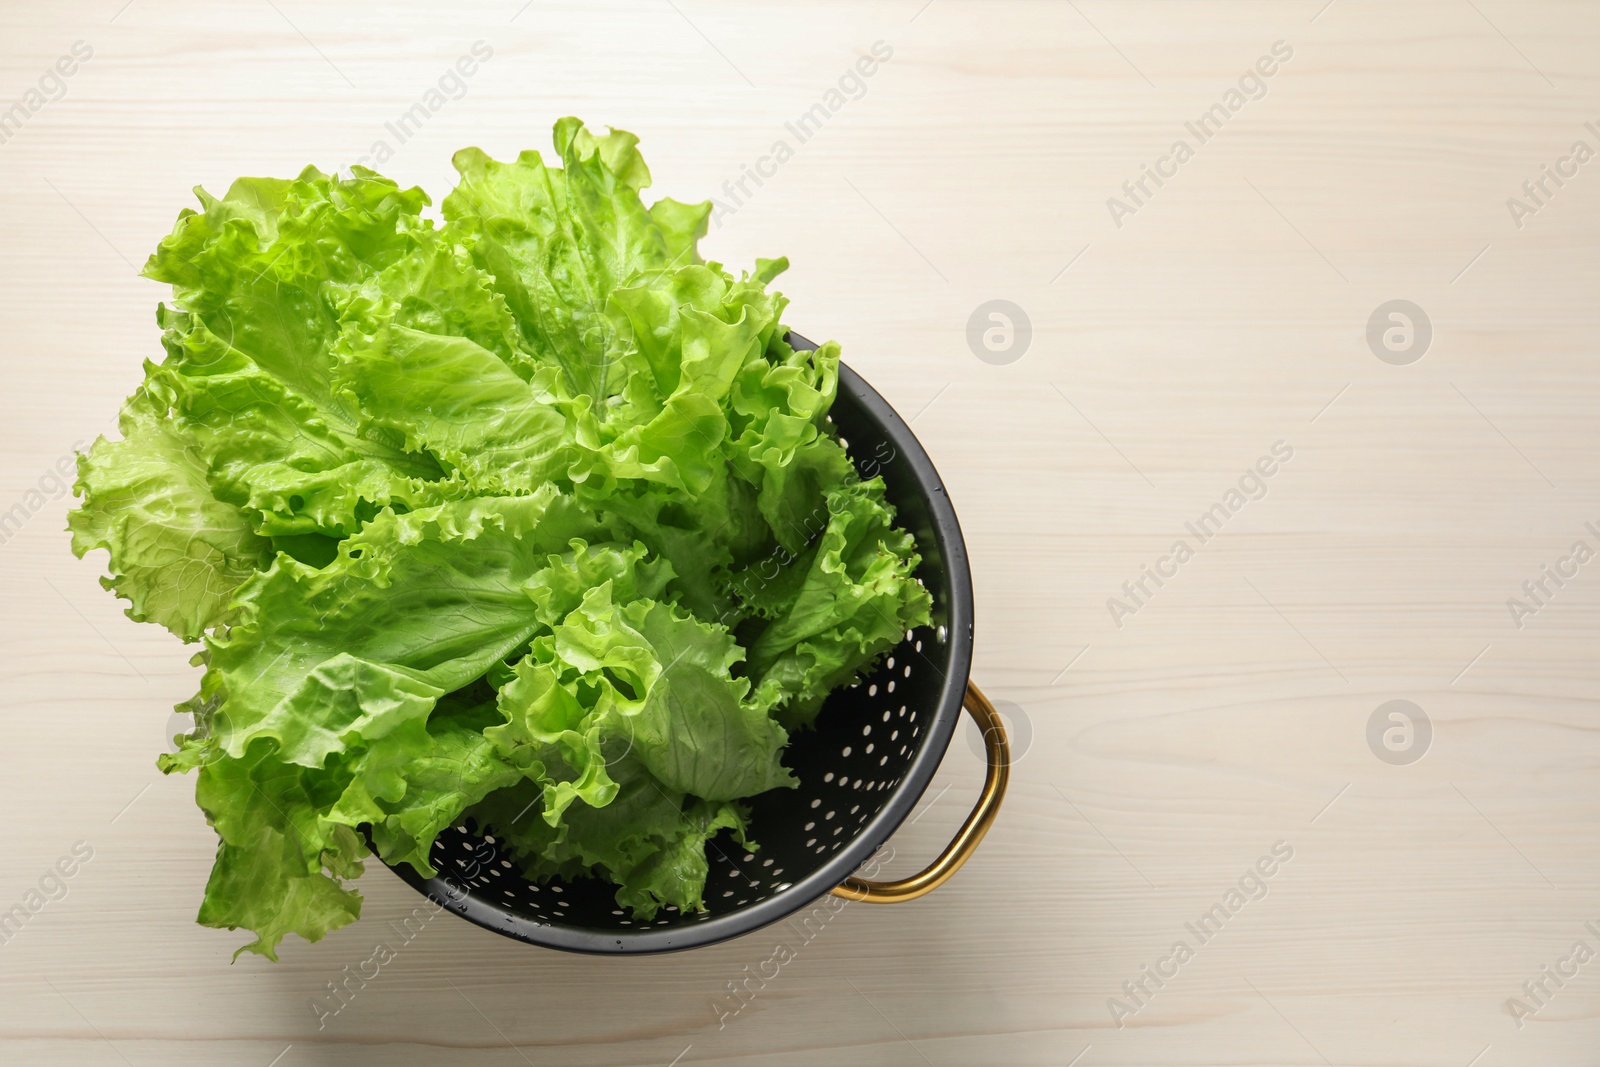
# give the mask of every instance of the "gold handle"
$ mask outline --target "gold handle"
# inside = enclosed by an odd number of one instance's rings
[[[997,817],[1009,776],[1009,746],[1002,721],[993,706],[980,690],[969,680],[962,705],[983,731],[988,764],[984,787],[976,805],[944,852],[924,870],[907,878],[890,882],[878,882],[852,876],[830,891],[833,895],[850,900],[872,903],[893,903],[915,899],[937,888],[950,878],[971,856]]]

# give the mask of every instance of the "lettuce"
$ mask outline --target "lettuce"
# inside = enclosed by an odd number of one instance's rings
[[[309,168],[293,180],[241,179],[219,200],[200,190],[144,271],[173,287],[174,306],[157,309],[165,355],[122,409],[119,440],[98,439],[80,459],[72,550],[108,550],[106,587],[129,602],[128,614],[198,644],[199,692],[182,706],[196,724],[159,766],[196,774],[196,798],[220,840],[198,921],[256,935],[243,949],[273,958],[287,933],[313,941],[359,917],[361,898],[351,886],[369,850],[428,875],[436,835],[468,818],[498,831],[530,878],[595,876],[614,882],[619,905],[648,920],[664,907],[702,911],[708,846],[720,832],[749,850],[747,798],[797,784],[782,758],[791,731],[809,727],[827,695],[929,618],[929,595],[912,575],[920,558],[876,480],[861,481],[826,418],[837,388],[838,345],[800,353],[786,342],[785,299],[768,287],[787,263],[765,259],[739,278],[697,254],[711,205],[641,200],[650,176],[631,134],[556,123],[557,167],[531,151],[503,164],[472,148],[456,154],[460,182],[442,204],[442,223],[421,217],[429,198],[360,167],[344,178]]]

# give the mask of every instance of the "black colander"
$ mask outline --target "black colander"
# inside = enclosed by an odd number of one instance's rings
[[[784,759],[799,781],[798,789],[774,790],[752,799],[749,833],[760,851],[748,854],[724,832],[708,844],[710,870],[703,897],[708,911],[686,914],[668,906],[651,921],[634,919],[614,901],[615,886],[597,878],[530,882],[482,829],[470,823],[439,835],[430,857],[439,875],[426,879],[404,863],[391,867],[405,881],[446,908],[483,927],[532,944],[579,952],[632,954],[694,948],[738,936],[793,915],[827,893],[875,903],[910,899],[940,885],[966,859],[991,824],[1004,791],[1008,759],[1004,733],[991,705],[968,681],[972,651],[973,607],[969,566],[956,515],[930,459],[905,423],[880,395],[843,364],[831,419],[864,478],[881,474],[900,523],[915,535],[922,560],[917,575],[932,595],[932,623],[907,634],[868,677],[830,696],[811,730],[793,733]],[[990,765],[982,799],[943,856],[921,874],[893,883],[869,882],[856,872],[892,834],[921,798],[951,740],[964,703],[984,730]],[[810,352],[817,346],[791,333],[793,347]]]

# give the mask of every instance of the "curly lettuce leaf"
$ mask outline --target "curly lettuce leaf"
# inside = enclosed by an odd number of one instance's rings
[[[161,417],[163,406],[146,386],[127,402],[120,416],[121,442],[99,438],[78,460],[76,490],[84,504],[69,515],[73,551],[80,557],[97,548],[111,552],[111,573],[101,584],[131,602],[127,614],[136,621],[156,621],[187,642],[197,640],[227,614],[234,591],[272,558],[272,544],[256,532],[238,508],[212,496],[205,466],[190,442]]]
[[[319,816],[328,783],[321,774],[277,761],[262,745],[246,759],[211,759],[199,767],[195,798],[221,839],[197,920],[207,926],[255,931],[256,940],[240,948],[276,960],[276,946],[288,932],[313,942],[360,917],[361,896],[323,868],[332,867],[345,878],[360,874],[361,845],[350,829],[327,826]]]
[[[828,524],[812,551],[798,563],[804,574],[792,599],[761,631],[749,647],[750,664],[762,690],[783,701],[779,718],[791,728],[812,722],[829,692],[852,679],[861,667],[900,642],[908,630],[927,621],[932,599],[913,574],[920,559],[910,534],[894,526],[894,509],[885,501],[882,477],[844,485],[827,492]]]
[[[271,737],[289,760],[318,767],[345,730],[367,735],[402,717],[425,717],[433,698],[468,684],[530,639],[539,625],[537,600],[529,593],[551,550],[587,527],[585,514],[548,485],[537,495],[504,499],[477,499],[401,515],[386,510],[339,546],[337,559],[320,569],[281,556],[239,589],[234,602],[238,617],[224,634],[207,638],[208,662],[201,693],[221,700],[217,718],[226,725],[221,744],[236,758],[257,738]]]

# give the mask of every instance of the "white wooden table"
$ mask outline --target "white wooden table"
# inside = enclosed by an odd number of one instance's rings
[[[21,901],[66,856],[65,890],[0,946],[0,1061],[10,1064],[937,1065],[1582,1065],[1597,1062],[1600,962],[1573,957],[1574,942],[1600,953],[1599,565],[1570,559],[1574,541],[1600,551],[1599,162],[1578,163],[1573,142],[1600,147],[1600,6],[1499,0],[1171,2],[920,0],[755,5],[697,0],[366,5],[286,1],[72,0],[0,8],[0,109],[24,105],[0,135],[1,515],[24,509],[0,543],[0,809],[8,812],[0,912]],[[1002,819],[969,867],[934,895],[899,907],[848,906],[739,1016],[715,1023],[726,984],[772,952],[767,933],[679,956],[610,960],[539,951],[442,917],[322,1030],[308,1004],[416,900],[381,869],[362,879],[368,917],[316,945],[288,944],[282,963],[229,958],[241,937],[192,923],[214,847],[187,781],[155,772],[173,705],[196,685],[187,650],[155,626],[135,626],[68,550],[56,463],[102,430],[159,349],[152,308],[166,294],[135,272],[196,185],[350,163],[388,143],[387,174],[444,192],[452,149],[547,147],[551,121],[569,113],[638,132],[661,194],[726,202],[706,251],[731,265],[787,253],[794,327],[843,341],[847,359],[914,421],[962,515],[979,602],[975,678],[1009,707],[1022,750]],[[934,853],[960,820],[981,772],[959,737],[919,819],[895,838],[899,871]],[[492,56],[401,142],[390,128],[479,40]],[[968,344],[968,318],[993,299],[1022,308],[1032,333],[997,352]],[[1374,310],[1399,299],[1415,310],[1368,333]],[[889,57],[858,82],[845,77],[876,44]],[[1528,598],[1545,565],[1577,573]]]

